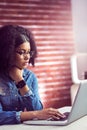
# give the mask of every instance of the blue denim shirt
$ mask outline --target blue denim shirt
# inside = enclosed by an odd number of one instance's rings
[[[34,73],[33,72],[26,69],[24,69],[23,76],[24,79],[30,90],[31,91],[27,92],[24,96],[21,96],[16,86],[14,81],[9,77],[7,77],[4,75],[0,75],[0,125],[9,124],[16,124],[21,123],[20,119],[20,115],[21,111],[24,111],[26,109],[28,111],[41,110],[43,107],[41,102],[40,99],[38,92],[38,84],[37,79]]]

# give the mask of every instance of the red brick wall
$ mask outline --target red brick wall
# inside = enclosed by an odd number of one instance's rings
[[[74,47],[72,31],[72,22],[71,9],[71,5],[70,0],[4,0],[6,1],[0,0],[0,26],[7,24],[16,24],[21,25],[27,28],[27,29],[31,29],[34,35],[36,41],[38,52],[38,56],[36,60],[36,66],[35,68],[29,67],[31,69],[35,72],[38,78],[40,96],[44,105],[44,107],[60,107],[66,105],[70,105],[70,87],[72,83],[71,79],[70,62],[70,57],[74,51]]]

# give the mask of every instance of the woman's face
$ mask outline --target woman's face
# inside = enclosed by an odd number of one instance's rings
[[[30,43],[26,41],[27,42],[25,42],[17,47],[15,51],[15,55],[14,59],[15,57],[14,62],[15,62],[14,65],[20,69],[23,69],[27,67],[29,63],[30,55]]]

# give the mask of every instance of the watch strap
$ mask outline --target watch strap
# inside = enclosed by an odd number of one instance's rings
[[[27,83],[23,80],[22,80],[20,81],[16,84],[16,85],[18,89],[21,88],[23,88],[26,84]]]

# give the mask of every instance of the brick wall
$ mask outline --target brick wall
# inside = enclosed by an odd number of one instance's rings
[[[36,41],[38,52],[38,56],[36,60],[36,67],[33,68],[29,66],[28,68],[34,71],[38,78],[40,96],[44,105],[44,107],[56,107],[54,108],[60,107],[66,105],[70,105],[70,87],[72,83],[71,79],[70,62],[70,57],[74,51],[73,35],[72,28],[72,24],[71,5],[70,0],[4,0],[0,0],[0,26],[7,24],[16,24],[21,25],[27,28],[27,29],[31,29],[34,35],[34,37]]]

